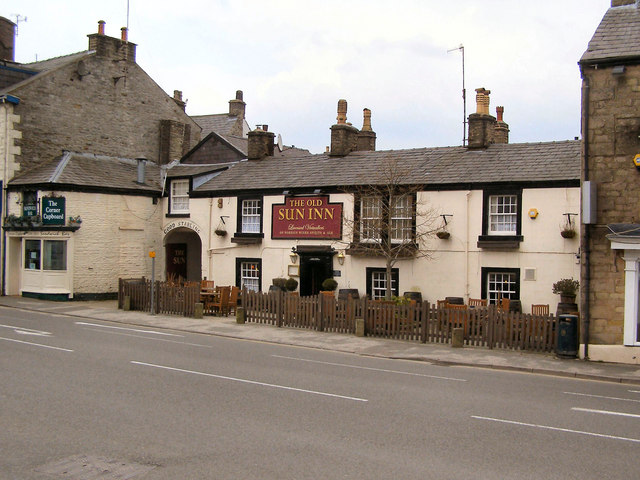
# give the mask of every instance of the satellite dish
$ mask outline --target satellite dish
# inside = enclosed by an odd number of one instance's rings
[[[277,145],[279,149],[280,152],[284,151],[283,150],[283,144],[281,134],[278,134],[277,139]]]

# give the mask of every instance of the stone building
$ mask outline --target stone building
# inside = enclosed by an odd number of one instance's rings
[[[593,360],[616,361],[628,363],[640,363],[640,110],[640,8],[635,0],[612,0],[611,7],[604,16],[579,63],[583,81],[582,94],[582,119],[584,144],[582,166],[583,195],[582,262],[581,288],[582,292],[582,341],[586,355]]]
[[[90,34],[86,51],[28,64],[15,63],[13,53],[15,24],[0,17],[0,35],[3,47],[0,68],[0,150],[2,157],[0,179],[3,185],[2,214],[12,220],[3,227],[3,294],[29,293],[73,297],[113,294],[117,289],[117,276],[148,276],[151,268],[144,263],[145,251],[156,248],[162,261],[159,200],[163,193],[164,166],[184,156],[200,139],[200,126],[185,113],[185,105],[178,90],[170,98],[136,62],[136,44],[129,42],[127,29],[122,29],[120,38],[106,36],[104,22],[99,22],[98,33]],[[141,180],[138,176],[138,165],[145,166],[146,176]]]

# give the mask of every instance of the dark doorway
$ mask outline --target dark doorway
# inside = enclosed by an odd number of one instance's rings
[[[332,259],[333,253],[329,252],[303,252],[299,251],[300,263],[300,296],[317,295],[322,289],[321,285],[325,279],[333,277],[332,273]]]
[[[187,279],[187,244],[183,243],[172,243],[166,245],[166,258],[167,266],[166,264],[167,279],[179,280],[183,280]]]

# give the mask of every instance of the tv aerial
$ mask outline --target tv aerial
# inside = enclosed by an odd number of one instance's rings
[[[462,53],[462,87],[463,109],[463,141],[462,145],[466,147],[466,127],[467,123],[466,108],[466,99],[465,76],[465,67],[464,52],[464,48],[463,44],[458,45],[460,46],[447,50],[447,54],[448,53],[458,50]]]

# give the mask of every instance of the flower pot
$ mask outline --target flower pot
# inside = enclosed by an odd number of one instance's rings
[[[438,231],[436,234],[437,237],[441,239],[446,239],[450,238],[450,233],[446,231]]]
[[[576,235],[576,231],[574,230],[562,230],[561,232],[561,236],[564,238],[574,238]]]
[[[217,229],[213,232],[217,235],[222,237],[226,236],[227,233],[226,230]]]

